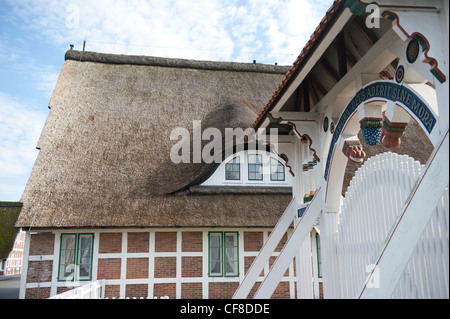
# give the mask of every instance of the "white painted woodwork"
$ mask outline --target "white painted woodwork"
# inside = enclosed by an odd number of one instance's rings
[[[403,206],[394,224],[378,257],[374,263],[378,269],[378,273],[372,272],[362,290],[359,298],[369,299],[380,298],[390,298],[394,291],[409,261],[415,250],[418,243],[432,216],[435,212],[444,191],[448,186],[449,162],[448,164],[449,144],[448,131],[441,144],[435,150],[431,156],[426,168],[422,172],[419,179],[415,184],[407,200]],[[427,280],[426,284],[431,285],[430,295],[424,297],[436,297],[438,287],[433,285],[433,280]],[[372,279],[379,280],[378,288],[373,288],[369,289],[369,284]],[[448,269],[447,267],[446,288],[447,294],[439,297],[444,298],[448,298]],[[429,252],[425,262],[436,263],[430,257],[434,257]],[[447,237],[441,238],[447,246],[448,252],[448,229],[447,231]],[[445,276],[441,276],[435,283],[445,282]],[[434,238],[429,244],[431,245],[435,244]],[[432,272],[431,269],[426,272]],[[376,276],[380,278],[372,278]]]
[[[301,219],[300,219],[293,232],[284,246],[282,250],[272,266],[269,272],[255,294],[255,299],[266,299],[270,298],[280,282],[289,265],[291,264],[294,258],[305,239],[310,233],[316,219],[320,214],[322,207],[322,198],[321,189],[318,189],[314,197],[309,204]],[[312,284],[312,280],[308,284]]]
[[[341,210],[337,236],[338,265],[340,270],[341,288],[338,298],[353,298],[358,297],[383,248],[384,244],[395,232],[401,243],[397,247],[391,246],[392,254],[387,260],[382,268],[378,265],[366,286],[366,296],[384,298],[448,298],[448,188],[444,193],[444,189],[448,184],[448,161],[446,171],[441,167],[441,185],[436,184],[436,177],[426,194],[418,194],[416,182],[424,168],[410,157],[389,153],[385,153],[369,159],[357,172],[346,193]],[[415,198],[414,202],[420,202],[421,207],[409,205],[413,216],[404,233],[397,233],[400,229],[396,226],[402,215],[402,208]],[[432,216],[430,223],[425,218],[427,208]],[[440,201],[437,205],[430,196],[430,192]],[[447,151],[441,150],[442,154],[448,153],[448,139],[447,141]],[[434,161],[441,160],[436,157]]]
[[[278,244],[292,223],[297,211],[297,200],[293,198],[283,214],[267,240],[264,244],[259,253],[248,270],[246,275],[235,293],[232,299],[245,299],[248,295],[266,265],[269,261],[269,259],[273,254]]]
[[[203,186],[247,186],[251,187],[253,186],[282,187],[291,187],[293,178],[288,167],[286,162],[275,154],[266,152],[266,151],[249,150],[236,153],[230,156],[223,161],[209,178],[200,185]],[[261,155],[263,166],[263,180],[248,180],[248,155],[252,155],[254,154]],[[240,180],[226,180],[225,168],[227,163],[237,156],[240,156]],[[270,170],[270,160],[271,158],[275,159],[285,166],[285,181],[271,181]],[[288,146],[284,144],[278,146],[281,153],[285,153]]]
[[[94,282],[84,285],[75,289],[70,290],[60,294],[55,295],[47,299],[105,299],[105,280],[99,280]]]

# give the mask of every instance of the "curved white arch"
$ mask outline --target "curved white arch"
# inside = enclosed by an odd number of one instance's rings
[[[349,136],[356,136],[360,129],[357,113],[361,105],[373,103],[385,103],[387,108],[387,104],[399,106],[418,122],[435,147],[439,140],[438,118],[437,109],[429,91],[427,96],[423,96],[414,88],[404,83],[400,84],[390,81],[374,81],[361,88],[350,101],[342,113],[330,143],[327,160],[325,164],[324,177],[326,185],[325,200],[327,208],[331,211],[336,211],[340,205],[341,187],[343,180],[348,158],[338,148],[339,142]]]

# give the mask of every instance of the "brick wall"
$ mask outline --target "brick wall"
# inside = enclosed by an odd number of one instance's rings
[[[98,272],[97,279],[120,279],[121,273],[121,259],[119,258],[111,258],[105,259],[101,258],[103,259],[98,259]]]
[[[55,235],[53,234],[49,234],[43,233],[45,234],[32,234],[31,237],[30,249],[29,254],[32,255],[53,255],[54,249],[54,241]]]
[[[203,248],[203,233],[201,232],[182,232],[182,252],[202,252]]]
[[[55,235],[50,233],[41,233],[39,234],[32,234],[30,237],[29,256],[35,256],[35,258],[28,262],[26,277],[26,282],[32,284],[39,284],[52,281],[52,274],[54,265],[53,260],[47,260],[53,258],[54,249]],[[46,287],[39,287],[37,288],[27,288],[25,292],[25,298],[30,299],[45,299],[50,297],[50,288]],[[58,267],[56,263],[54,267]]]
[[[181,286],[181,298],[184,299],[202,299],[203,295],[203,284],[201,283],[182,283]]]
[[[156,232],[155,235],[155,252],[176,252],[177,234],[176,232]]]
[[[259,252],[261,249],[263,245],[263,232],[244,232],[244,251],[251,252]]]
[[[203,275],[203,271],[202,267],[203,263],[203,257],[182,257],[182,277],[202,277]]]
[[[171,230],[102,230],[80,231],[80,233],[94,232],[94,241],[97,246],[93,259],[94,280],[106,279],[105,295],[109,298],[147,298],[160,297],[196,299],[205,298],[231,298],[239,284],[239,277],[208,277],[208,231],[221,231],[216,229],[192,230],[175,229]],[[30,256],[47,253],[50,260],[38,260],[34,258],[28,262],[27,285],[26,297],[48,297],[52,294],[59,293],[69,289],[52,277],[53,267],[59,266],[52,261],[59,260],[59,255],[53,258],[52,253],[59,244],[60,232],[53,234],[39,234],[31,236]],[[269,230],[227,229],[223,231],[239,232],[239,243],[241,251],[239,255],[240,272],[246,273],[269,234]],[[291,266],[291,271],[287,270],[284,278],[274,293],[273,298],[289,298],[296,292],[291,292],[289,288],[295,286],[294,272]],[[38,291],[30,285],[41,282],[46,289]],[[276,249],[280,251],[287,239],[286,234]],[[261,283],[257,282],[250,293],[251,298]],[[271,257],[270,265],[276,258]],[[268,270],[267,265],[261,276]],[[66,233],[76,233],[72,229]]]
[[[149,259],[147,258],[128,258],[127,260],[126,277],[127,279],[131,279],[148,278],[149,276]]]
[[[122,233],[100,233],[99,246],[99,253],[121,253],[122,249]]]
[[[128,233],[128,245],[127,252],[130,253],[148,253],[149,251],[149,233],[147,232],[141,232],[143,233],[137,232],[139,233]]]
[[[154,264],[155,262],[154,277],[157,278],[172,278],[176,277],[176,257],[157,257],[156,256]]]
[[[209,299],[231,299],[239,284],[238,282],[210,282],[209,285]]]
[[[30,283],[37,283],[51,281],[52,277],[53,262],[51,261],[30,261],[28,264],[27,278],[27,282]]]

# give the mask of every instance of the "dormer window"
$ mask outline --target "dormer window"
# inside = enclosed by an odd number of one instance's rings
[[[241,157],[237,156],[235,157],[225,165],[225,179],[228,180],[240,180],[240,158]]]
[[[252,181],[262,181],[263,179],[263,172],[262,155],[254,154],[250,155],[248,155],[248,179]]]
[[[216,169],[212,175],[205,181],[200,186],[236,186],[259,187],[292,187],[292,175],[287,173],[284,160],[271,152],[252,150],[246,150],[234,154],[225,159]]]
[[[285,179],[285,168],[283,164],[277,160],[273,158],[271,158],[270,161],[270,165],[271,181],[284,181]]]

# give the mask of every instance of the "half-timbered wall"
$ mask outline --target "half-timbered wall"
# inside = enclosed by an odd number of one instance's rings
[[[94,234],[92,277],[91,281],[106,279],[105,298],[159,298],[167,296],[172,299],[200,299],[231,298],[260,249],[270,233],[271,229],[213,228],[205,229],[197,228],[187,229],[162,228],[160,229],[112,229],[54,230],[43,232],[27,232],[27,243],[25,249],[24,268],[28,270],[22,273],[22,298],[47,298],[90,282],[72,282],[58,281],[58,268],[60,253],[60,239],[62,234]],[[235,277],[209,277],[208,235],[211,232],[238,232],[238,259],[239,275]],[[296,298],[296,284],[295,263],[291,263],[272,298]],[[264,275],[268,273],[269,267],[275,260],[287,239],[286,233],[259,279],[248,297],[252,297]]]

